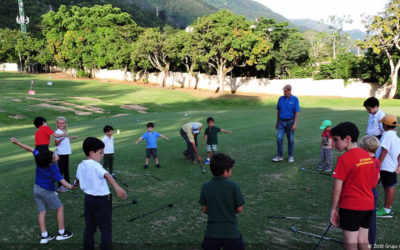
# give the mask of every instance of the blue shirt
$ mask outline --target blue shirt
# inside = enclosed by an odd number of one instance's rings
[[[146,132],[141,138],[145,140],[146,140],[146,148],[157,148],[157,138],[160,137],[160,134],[154,131],[151,132],[153,133]]]
[[[278,101],[276,108],[280,112],[279,114],[279,118],[282,119],[292,119],[295,117],[295,113],[298,112],[300,112],[299,101],[297,97],[292,95],[288,98],[284,97],[286,96],[281,96]]]
[[[63,179],[59,171],[58,165],[59,164],[55,163],[47,167],[42,167],[36,166],[36,175],[35,184],[46,190],[51,191],[55,191],[56,189],[55,182],[58,182]],[[35,150],[34,149],[33,154],[35,156],[39,154],[39,151]]]

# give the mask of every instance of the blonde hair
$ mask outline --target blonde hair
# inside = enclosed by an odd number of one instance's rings
[[[374,153],[376,152],[380,145],[380,142],[375,136],[367,135],[363,137],[362,137],[360,141],[360,147],[365,150],[369,152]]]
[[[58,116],[56,119],[56,121],[61,120],[65,120],[63,121],[67,122],[66,118],[63,116]]]

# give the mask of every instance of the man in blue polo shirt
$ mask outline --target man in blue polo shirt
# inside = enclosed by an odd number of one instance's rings
[[[297,97],[292,95],[291,92],[292,88],[290,84],[286,84],[283,89],[284,95],[279,98],[276,109],[277,109],[277,117],[276,128],[278,131],[277,141],[278,151],[278,155],[271,160],[277,162],[283,160],[283,141],[285,133],[286,133],[288,140],[288,162],[294,162],[293,152],[294,148],[294,132],[296,129],[299,112],[300,112],[299,101]]]

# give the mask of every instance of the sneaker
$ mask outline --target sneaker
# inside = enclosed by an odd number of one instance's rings
[[[324,170],[325,172],[329,172],[332,171],[332,168],[325,168]]]
[[[210,160],[207,159],[204,163],[204,165],[209,165],[210,164]]]
[[[376,216],[379,218],[392,218],[394,214],[394,213],[395,212],[391,211],[388,213],[385,211],[383,207],[379,207],[381,208],[378,208],[376,212]]]
[[[202,165],[201,168],[202,173],[206,173],[206,170]]]
[[[144,165],[144,169],[146,169],[150,167],[148,165]]]
[[[54,236],[52,235],[47,234],[49,235],[45,237],[41,236],[40,244],[46,244],[53,239],[54,239]]]
[[[188,160],[191,160],[190,156],[188,155],[190,154],[187,154],[183,153],[184,157]]]
[[[115,180],[117,177],[115,173],[111,173],[112,176]]]
[[[323,170],[323,167],[322,166],[319,166],[315,169],[319,171]]]
[[[276,162],[284,160],[283,159],[283,157],[281,156],[277,156],[273,158],[272,161]]]
[[[289,156],[288,161],[289,163],[293,163],[294,161],[294,157],[293,156]]]
[[[56,240],[61,241],[61,240],[65,240],[72,237],[73,235],[73,233],[66,230],[65,229],[64,234],[59,234],[58,232],[56,239]]]
[[[157,168],[161,168],[161,167],[158,163],[156,166]]]

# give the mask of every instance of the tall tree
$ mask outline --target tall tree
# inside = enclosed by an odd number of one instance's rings
[[[366,19],[368,30],[367,29],[366,46],[373,49],[374,53],[378,54],[383,51],[386,55],[389,61],[391,71],[390,75],[391,81],[390,91],[387,98],[394,98],[397,90],[398,80],[398,74],[400,67],[400,57],[397,56],[400,50],[400,0],[390,0],[385,11],[375,16]]]
[[[332,55],[333,59],[336,59],[338,49],[338,44],[339,44],[345,40],[349,40],[349,36],[348,35],[343,33],[343,28],[346,23],[350,24],[353,22],[352,21],[349,16],[344,15],[343,17],[339,17],[334,15],[330,15],[332,16],[329,16],[327,21],[326,21],[329,26],[330,33],[332,44]]]

